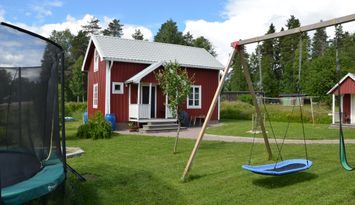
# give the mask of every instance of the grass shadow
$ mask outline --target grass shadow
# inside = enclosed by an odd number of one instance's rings
[[[259,186],[270,189],[276,188],[280,188],[293,185],[299,183],[312,180],[319,177],[318,176],[317,174],[316,174],[304,172],[300,172],[300,173],[284,175],[282,176],[266,176],[263,178],[261,178],[253,180],[253,184]]]
[[[226,171],[220,171],[216,172],[203,174],[192,174],[187,177],[186,178],[186,179],[182,181],[184,183],[189,182],[200,179],[201,178],[203,178],[209,176],[219,175],[224,172]]]
[[[77,191],[76,195],[80,196],[76,204],[105,204],[125,204],[173,204],[171,205],[184,203],[184,197],[171,185],[163,181],[152,173],[146,170],[131,168],[114,166],[106,164],[101,164],[98,166],[90,167],[86,172],[85,176],[88,180],[84,183],[74,185]]]

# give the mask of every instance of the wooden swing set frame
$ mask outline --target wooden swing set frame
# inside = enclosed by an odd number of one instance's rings
[[[275,33],[265,35],[244,40],[237,41],[232,43],[231,46],[234,48],[228,63],[223,72],[223,74],[212,101],[205,120],[197,138],[193,149],[187,163],[183,173],[182,180],[185,181],[188,176],[190,171],[192,167],[193,162],[198,151],[202,140],[211,117],[217,102],[226,78],[231,66],[233,65],[233,60],[237,54],[239,55],[245,79],[246,79],[248,87],[252,96],[253,105],[254,105],[257,116],[261,116],[260,108],[256,100],[256,96],[254,88],[251,79],[249,71],[248,66],[244,57],[244,47],[245,45],[259,42],[271,39],[278,38],[295,34],[299,34],[310,31],[322,28],[333,26],[350,22],[355,21],[355,14],[345,16],[304,26]],[[272,154],[269,142],[263,121],[259,120],[263,137],[268,155],[270,160],[272,158]]]

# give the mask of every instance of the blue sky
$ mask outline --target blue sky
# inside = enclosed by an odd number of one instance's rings
[[[227,1],[225,0],[180,0],[176,1],[162,0],[142,0],[138,1],[126,0],[99,0],[101,1],[76,0],[1,0],[0,6],[5,12],[5,19],[12,22],[21,22],[33,26],[55,23],[65,21],[68,15],[77,19],[81,18],[87,14],[90,14],[100,19],[106,17],[117,18],[124,24],[143,25],[156,33],[162,23],[171,18],[178,23],[179,29],[185,30],[185,21],[189,19],[203,19],[209,21],[217,21],[222,20],[223,13],[222,13]]]
[[[230,43],[236,40],[249,38],[265,34],[272,22],[278,31],[285,26],[287,19],[292,15],[299,19],[302,25],[309,24],[355,13],[355,0],[342,0],[340,4],[338,0],[221,0],[115,0],[0,0],[0,20],[16,25],[48,37],[53,30],[61,30],[68,29],[75,35],[85,23],[94,16],[99,19],[103,28],[115,18],[120,20],[124,24],[123,33],[123,38],[130,38],[135,29],[140,29],[146,39],[152,41],[154,36],[162,24],[171,18],[178,23],[179,30],[185,33],[189,31],[194,37],[204,36],[211,41],[217,53],[217,59],[223,64],[227,64],[229,53],[231,52]],[[344,31],[355,32],[355,24],[344,25]],[[335,32],[328,28],[329,37]],[[246,49],[252,52],[254,44]]]

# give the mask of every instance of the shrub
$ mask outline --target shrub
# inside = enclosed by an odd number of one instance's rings
[[[74,112],[83,112],[85,111],[87,106],[86,102],[69,102],[65,103],[65,116],[69,116],[73,115]]]
[[[251,119],[252,114],[254,111],[254,107],[248,103],[242,102],[240,101],[232,102],[225,101],[221,103],[221,118],[224,119],[238,119],[247,120]]]
[[[79,138],[91,138],[96,140],[97,139],[104,139],[111,138],[112,132],[112,130],[111,123],[106,121],[103,117],[103,115],[99,112],[97,112],[94,117],[89,119],[88,123],[80,126],[78,129],[76,136]]]
[[[221,119],[229,119],[246,120],[250,120],[255,110],[254,106],[253,106],[248,103],[242,102],[238,100],[234,102],[223,101],[221,104]],[[291,122],[300,122],[300,111],[298,106],[294,107],[294,112],[292,113],[293,106],[271,105],[266,105],[269,116],[271,121],[286,122],[290,121]],[[319,106],[314,106],[314,117],[315,123],[320,124],[327,124],[331,122],[331,118],[328,114],[328,110]],[[306,123],[312,123],[312,115],[311,110],[309,105],[305,105],[303,108],[303,121]],[[264,105],[260,105],[261,111],[265,113]]]
[[[243,94],[239,95],[237,99],[242,102],[244,102],[252,105],[253,104],[252,101],[252,96],[249,94]]]
[[[80,126],[79,125],[76,135],[77,138],[85,139],[90,138],[90,128],[89,124],[84,124]]]

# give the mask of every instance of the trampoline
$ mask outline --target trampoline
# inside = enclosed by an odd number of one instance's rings
[[[254,165],[256,166],[250,165],[243,165],[242,168],[249,171],[253,172],[257,174],[268,175],[281,175],[290,174],[298,172],[303,171],[310,168],[312,165],[312,161],[303,159],[288,159],[290,160],[285,160],[280,162],[262,165]]]
[[[63,49],[58,45],[48,39],[14,26],[0,22],[0,187],[1,199],[0,204],[21,204],[43,196],[55,190],[66,179],[65,144],[65,137],[64,126],[62,126],[62,145],[60,141],[60,119],[63,124],[65,118],[59,116],[59,106],[63,108],[63,97],[59,98],[58,89],[58,80],[61,76],[63,86],[63,76],[58,74],[63,73]]]

